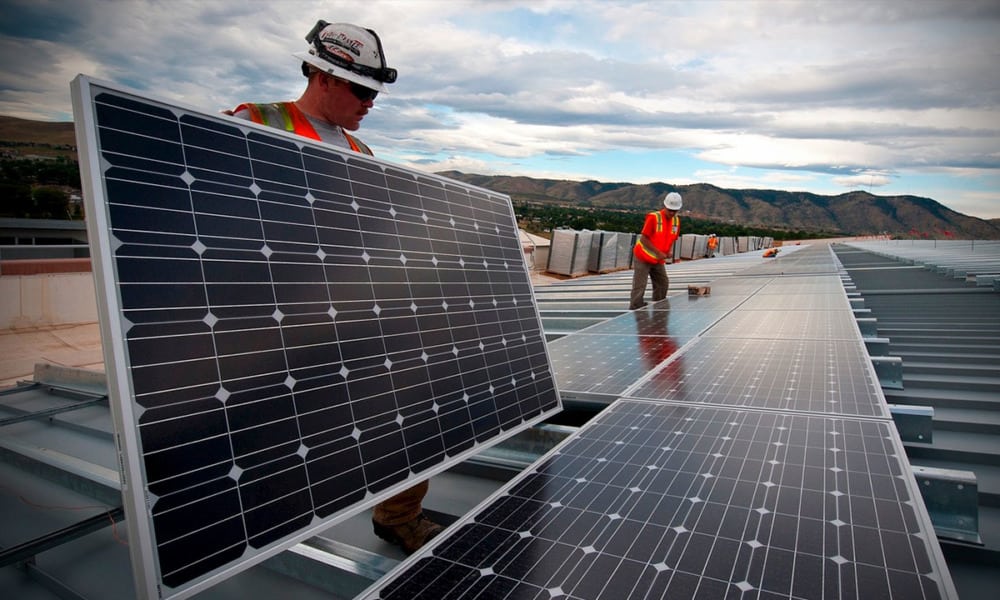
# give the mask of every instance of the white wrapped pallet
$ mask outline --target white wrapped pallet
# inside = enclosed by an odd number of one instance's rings
[[[594,231],[591,238],[590,251],[588,265],[588,271],[596,273],[606,273],[615,270],[616,266],[618,250],[618,232]]]
[[[682,234],[680,237],[681,247],[680,258],[687,260],[692,260],[695,256],[695,238],[698,237],[694,234]]]
[[[593,232],[587,231],[580,232],[568,229],[554,230],[549,256],[548,271],[553,273],[570,276],[577,276],[587,274],[590,250],[590,242]]]
[[[708,235],[695,234],[693,254],[694,258],[705,258],[708,254],[708,249],[707,245],[708,239]]]
[[[720,237],[719,249],[722,255],[725,256],[732,255],[737,253],[736,242],[735,237]]]
[[[616,269],[626,269],[631,268],[632,264],[633,250],[636,235],[622,232],[618,232],[618,251],[616,263]]]

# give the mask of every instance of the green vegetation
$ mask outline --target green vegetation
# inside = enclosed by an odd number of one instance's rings
[[[531,233],[544,235],[553,229],[562,227],[577,230],[597,230],[636,233],[641,230],[647,211],[641,211],[621,209],[600,209],[536,204],[523,201],[514,201],[514,210],[520,227]],[[777,240],[798,240],[822,237],[834,237],[841,234],[824,231],[780,230],[758,227],[750,227],[684,216],[682,212],[682,233],[702,234],[706,235],[713,233],[721,237],[751,236],[772,237]]]
[[[72,191],[81,189],[78,162],[64,156],[48,159],[17,158],[0,160],[0,217],[62,219],[83,219],[80,205],[71,203],[70,198]]]

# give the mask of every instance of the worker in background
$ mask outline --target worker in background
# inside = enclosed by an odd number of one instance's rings
[[[707,257],[711,258],[715,256],[717,251],[718,245],[718,238],[715,233],[710,235],[707,241]]]
[[[372,155],[371,149],[350,133],[359,129],[362,120],[373,106],[377,94],[386,90],[385,84],[392,84],[397,78],[396,70],[388,67],[378,35],[372,30],[345,23],[329,23],[319,20],[307,36],[308,50],[292,54],[302,61],[301,69],[308,82],[300,97],[294,101],[263,104],[242,104],[228,114],[288,131],[352,151]],[[443,530],[442,526],[428,519],[422,512],[422,503],[429,486],[426,480],[373,507],[372,522],[376,535],[412,553]]]
[[[635,310],[646,305],[644,295],[648,280],[652,278],[653,288],[652,298],[654,302],[664,299],[667,295],[669,282],[665,267],[666,260],[671,258],[674,243],[680,235],[680,221],[677,214],[682,206],[682,199],[679,193],[671,192],[664,197],[663,209],[647,214],[643,227],[633,251],[635,258],[629,310]]]

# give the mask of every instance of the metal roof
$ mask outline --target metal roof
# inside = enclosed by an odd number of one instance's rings
[[[993,275],[1000,272],[1000,242],[936,241],[853,242],[833,248],[855,284],[866,309],[877,322],[877,333],[884,355],[901,359],[901,385],[884,390],[887,402],[932,410],[932,435],[926,441],[905,441],[906,452],[914,469],[934,469],[952,474],[960,484],[948,490],[938,520],[953,519],[957,531],[939,539],[960,595],[964,598],[992,597],[989,586],[1000,583],[998,571],[983,566],[1000,564],[1000,297]],[[977,531],[979,539],[961,533]],[[934,517],[933,502],[926,502]],[[974,487],[969,486],[970,473]]]
[[[889,402],[912,407],[921,423],[921,408],[934,407],[932,436],[904,444],[912,464],[934,470],[923,482],[935,487],[952,474],[957,485],[944,492],[943,498],[959,498],[958,485],[968,491],[972,472],[976,493],[976,529],[981,543],[939,537],[958,592],[963,599],[987,598],[997,582],[995,567],[1000,547],[1000,482],[999,395],[1000,295],[983,283],[990,270],[986,242],[939,251],[912,243],[913,258],[904,246],[882,243],[833,246],[858,291],[851,298],[857,315],[877,328],[867,334],[872,354],[901,360],[901,382],[882,390]],[[47,367],[39,369],[32,380],[5,391],[0,399],[0,467],[2,524],[0,538],[0,596],[30,599],[64,597],[105,598],[132,597],[133,591],[121,514],[114,436],[102,377],[75,370]],[[314,597],[351,597],[394,566],[403,556],[371,535],[367,514],[363,514],[197,595],[201,598]],[[437,477],[426,503],[445,516],[464,514],[593,414],[593,407],[569,404],[559,418]],[[534,288],[547,338],[554,341],[626,311],[631,270],[578,278]],[[670,265],[671,294],[761,264],[759,252]],[[972,530],[959,512],[945,510],[941,519],[958,518],[953,537]],[[928,255],[948,258],[937,266],[924,265]],[[966,267],[975,264],[971,281]]]

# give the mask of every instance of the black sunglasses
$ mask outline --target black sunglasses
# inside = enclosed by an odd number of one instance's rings
[[[374,101],[378,94],[378,91],[356,83],[345,80],[349,85],[352,93],[360,102]]]

